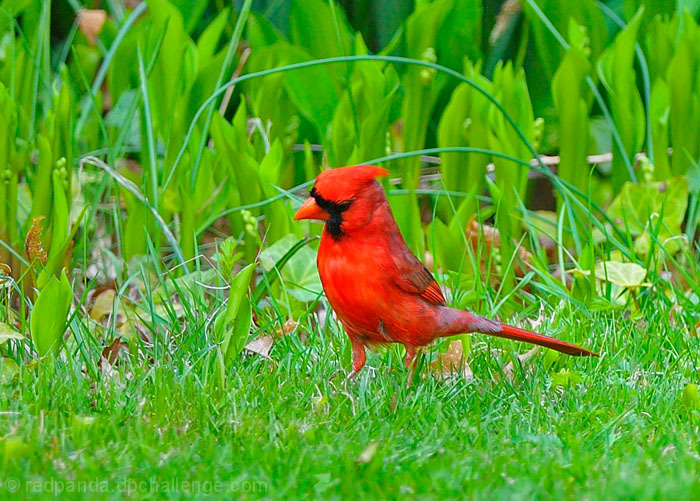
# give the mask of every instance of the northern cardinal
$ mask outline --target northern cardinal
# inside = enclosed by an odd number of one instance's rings
[[[402,343],[406,350],[405,364],[413,370],[416,348],[427,345],[437,338],[464,333],[475,332],[541,345],[573,356],[598,356],[597,354],[577,346],[516,327],[497,322],[468,312],[447,307],[442,291],[431,273],[411,252],[400,233],[383,189],[375,178],[388,175],[387,169],[369,165],[359,165],[326,170],[318,176],[308,198],[296,212],[294,220],[310,219],[325,221],[317,258],[318,271],[327,299],[344,327],[351,342],[353,351],[353,375],[361,370],[366,362],[365,347],[372,344]]]

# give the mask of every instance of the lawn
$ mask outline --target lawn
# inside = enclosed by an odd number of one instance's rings
[[[4,0],[0,7],[0,160],[0,498],[261,498],[700,499],[700,280],[700,245],[700,3],[686,1],[482,0],[258,0],[189,2],[178,0]],[[584,359],[476,333],[439,340],[419,352],[416,378],[410,383],[402,345],[378,346],[353,378],[351,344],[323,291],[315,261],[323,225],[293,218],[317,176],[326,169],[365,163],[382,165],[390,174],[381,181],[405,242],[435,277],[449,305],[582,346],[601,355]]]

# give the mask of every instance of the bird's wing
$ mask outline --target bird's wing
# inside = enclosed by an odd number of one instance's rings
[[[423,299],[432,304],[441,305],[446,305],[446,301],[440,288],[435,279],[428,269],[418,260],[405,245],[401,246],[396,246],[392,255],[397,268],[398,276],[396,281],[398,286],[403,290],[410,293],[419,294]]]

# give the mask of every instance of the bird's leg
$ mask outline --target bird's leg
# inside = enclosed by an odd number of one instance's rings
[[[412,383],[417,363],[416,358],[416,350],[414,346],[406,344],[405,346],[406,352],[405,363],[406,367],[410,369],[408,378],[407,387],[410,387],[411,383]]]
[[[364,367],[366,360],[366,356],[365,349],[364,345],[360,342],[352,338],[350,338],[353,352],[353,369],[347,379],[351,379],[355,377],[360,370]]]

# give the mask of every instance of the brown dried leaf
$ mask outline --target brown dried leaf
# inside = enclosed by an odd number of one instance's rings
[[[540,346],[535,346],[525,353],[518,355],[518,359],[521,365],[526,365],[529,361],[533,359],[540,349]],[[504,367],[503,371],[506,377],[510,380],[512,380],[514,375],[514,366],[512,360]]]
[[[0,275],[11,275],[11,267],[8,265],[4,263],[0,263]]]
[[[103,350],[98,365],[101,369],[105,362],[112,366],[116,365],[118,362],[122,352],[128,355],[128,344],[118,337],[117,337],[107,346]]]
[[[438,375],[444,377],[448,377],[458,373],[463,376],[465,380],[470,380],[474,378],[473,374],[464,356],[462,342],[458,340],[452,340],[446,353],[440,353],[432,366],[433,371]]]
[[[275,331],[278,337],[282,337],[291,333],[295,330],[299,323],[290,318],[285,323],[282,328]]]
[[[31,261],[37,261],[43,263],[45,263],[47,259],[47,254],[42,245],[41,238],[43,230],[42,222],[45,218],[44,214],[32,219],[32,223],[25,240],[25,252]]]
[[[269,354],[274,343],[273,336],[263,336],[253,340],[247,344],[244,348],[248,351],[255,353],[265,358],[269,358]]]
[[[107,18],[107,14],[104,10],[94,9],[81,9],[78,13],[79,19],[78,26],[80,30],[85,36],[90,44],[94,46],[97,38],[102,30],[102,29]]]

